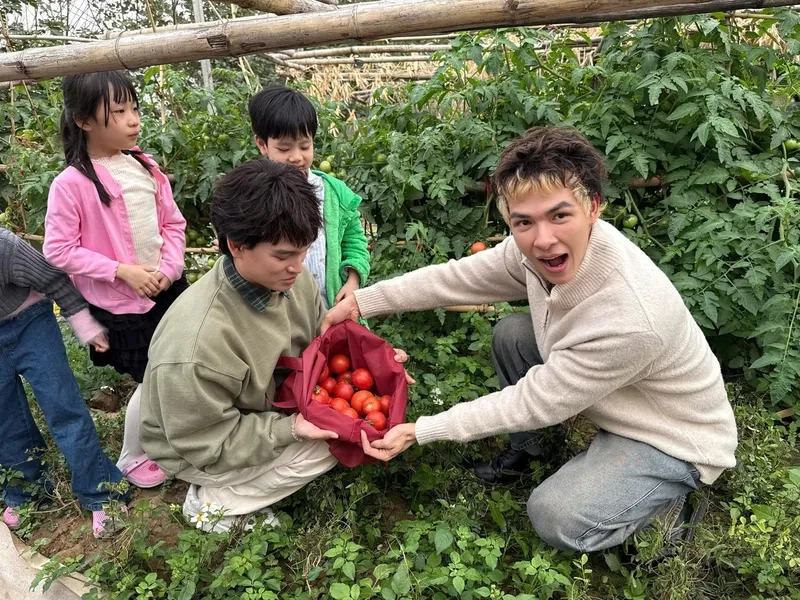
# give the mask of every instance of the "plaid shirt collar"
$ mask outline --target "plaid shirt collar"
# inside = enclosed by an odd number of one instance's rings
[[[274,291],[248,281],[241,276],[236,269],[232,259],[226,255],[223,258],[223,266],[225,275],[232,286],[248,304],[261,313],[265,311]],[[289,298],[288,292],[281,293],[285,298]]]

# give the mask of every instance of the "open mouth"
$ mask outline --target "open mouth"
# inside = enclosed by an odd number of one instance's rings
[[[565,268],[568,258],[568,254],[561,254],[556,256],[548,258],[541,258],[539,259],[543,264],[547,270],[553,272],[557,272],[561,271]]]

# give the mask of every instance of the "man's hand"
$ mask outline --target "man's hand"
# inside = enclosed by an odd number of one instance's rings
[[[354,295],[351,294],[332,307],[326,314],[321,325],[321,333],[323,333],[332,326],[348,319],[357,322],[360,315],[360,311]]]
[[[154,275],[158,283],[158,293],[165,291],[173,284],[168,277],[158,270]]]
[[[317,440],[336,439],[339,437],[337,433],[329,430],[324,430],[319,428],[308,421],[302,416],[304,415],[298,413],[296,417],[295,428],[295,434],[300,438],[307,440]]]
[[[404,423],[396,426],[389,430],[383,438],[376,440],[370,444],[369,440],[365,432],[361,430],[362,447],[365,454],[382,461],[388,461],[407,449],[416,442],[414,423]]]
[[[128,285],[140,296],[152,297],[159,293],[158,283],[154,273],[156,268],[150,267],[143,267],[138,265],[124,264],[119,264],[116,271],[116,277],[122,280]]]
[[[101,333],[90,340],[89,343],[97,352],[102,353],[108,351],[109,347],[108,337],[106,333]]]
[[[350,269],[348,279],[341,289],[336,295],[334,300],[334,304],[339,304],[341,300],[352,295],[352,293],[360,287],[360,277],[355,270]]]
[[[406,352],[402,349],[394,348],[395,353],[394,360],[399,363],[403,364],[408,361],[408,356]],[[406,380],[409,385],[413,385],[417,382],[409,375],[408,371],[404,369],[405,373]]]

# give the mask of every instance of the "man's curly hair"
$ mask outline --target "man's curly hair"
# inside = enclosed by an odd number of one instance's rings
[[[521,196],[530,192],[551,193],[563,188],[570,189],[581,206],[588,211],[593,198],[599,197],[601,208],[604,203],[603,184],[607,177],[607,171],[602,156],[583,135],[573,128],[563,127],[536,127],[529,130],[521,137],[511,142],[502,153],[492,179],[493,186],[497,195],[497,205],[504,218],[508,221],[509,201],[513,202]]]

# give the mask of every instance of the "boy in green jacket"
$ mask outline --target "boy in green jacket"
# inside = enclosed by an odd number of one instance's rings
[[[300,169],[314,187],[319,201],[324,224],[317,239],[309,250],[305,262],[319,286],[325,307],[329,308],[365,284],[370,270],[367,241],[361,222],[358,207],[362,200],[340,180],[326,173],[310,170],[314,157],[314,138],[318,125],[316,112],[310,101],[301,93],[282,86],[273,85],[262,90],[250,100],[249,110],[255,141],[262,155],[276,162],[287,164]]]

